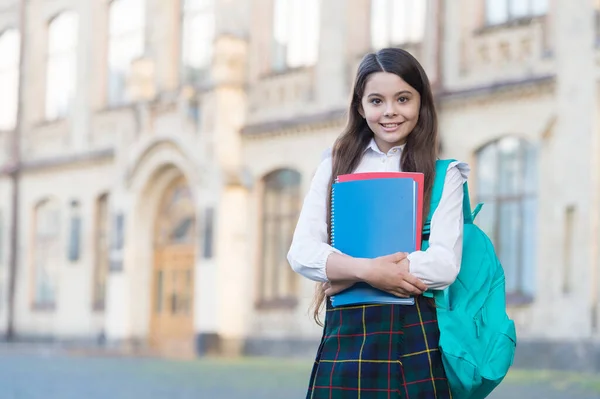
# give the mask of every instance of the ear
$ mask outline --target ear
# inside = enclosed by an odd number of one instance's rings
[[[364,118],[365,118],[364,108],[363,110],[362,104],[359,103],[357,109],[359,114]]]

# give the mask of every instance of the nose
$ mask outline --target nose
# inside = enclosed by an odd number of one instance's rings
[[[387,106],[385,111],[384,114],[385,117],[394,117],[398,115],[393,103],[389,103]]]

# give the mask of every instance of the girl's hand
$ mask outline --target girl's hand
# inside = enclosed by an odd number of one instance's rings
[[[390,293],[399,297],[408,297],[414,295],[419,295],[427,290],[427,286],[417,278],[409,273],[409,261],[406,253],[398,253],[380,257],[371,260],[370,266],[366,269],[364,281],[376,288]]]
[[[334,295],[349,288],[353,285],[355,284],[355,282],[347,281],[338,281],[336,282],[326,282],[322,284],[322,287],[325,293],[325,295],[330,296]]]

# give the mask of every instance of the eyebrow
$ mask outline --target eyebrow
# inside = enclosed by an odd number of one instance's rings
[[[411,92],[407,90],[405,90],[395,93],[395,97],[396,96],[403,94],[412,94]],[[377,93],[371,93],[367,96],[369,97],[373,96],[377,96],[384,97],[381,94]]]

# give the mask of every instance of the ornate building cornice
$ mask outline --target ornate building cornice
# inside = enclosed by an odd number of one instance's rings
[[[113,148],[107,148],[105,149],[95,150],[76,154],[43,158],[36,160],[29,161],[21,163],[21,170],[27,172],[43,170],[50,168],[54,168],[94,162],[114,159],[115,155],[115,152]]]
[[[538,97],[545,94],[549,94],[554,91],[556,75],[546,75],[537,77],[522,79],[501,81],[479,86],[468,88],[463,90],[449,91],[442,92],[439,98],[439,104],[444,108],[450,108],[458,106],[473,105],[483,105],[500,101]]]
[[[320,131],[330,128],[342,128],[346,120],[347,112],[345,109],[338,109],[324,112],[306,115],[299,115],[284,119],[270,121],[248,125],[243,128],[241,132],[245,140],[258,139],[269,137],[307,133]]]

